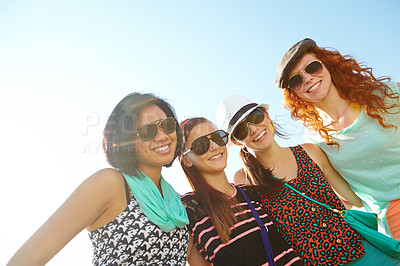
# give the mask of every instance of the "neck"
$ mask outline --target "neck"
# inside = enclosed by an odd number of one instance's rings
[[[323,120],[324,125],[331,125],[330,127],[333,129],[340,129],[345,127],[349,125],[353,122],[360,112],[360,109],[358,105],[353,105],[347,100],[341,97],[340,97],[336,88],[330,90],[329,97],[327,97],[323,100],[314,104]]]
[[[344,99],[338,96],[339,97],[330,98],[330,100],[317,103],[315,103],[315,107],[317,108],[320,113],[322,112],[329,116],[332,120],[336,121],[341,117],[342,117],[345,112],[349,109],[349,103]]]
[[[296,160],[290,148],[288,147],[280,147],[274,140],[274,145],[270,145],[270,147],[261,151],[255,153],[256,159],[266,168],[270,169],[273,175],[279,178],[283,179],[287,181],[296,178],[297,174],[297,165]]]
[[[162,167],[153,167],[141,166],[140,165],[139,170],[148,176],[154,183],[157,187],[162,196],[163,196],[160,182],[161,172]]]
[[[230,196],[234,193],[234,189],[231,185],[227,179],[227,177],[224,171],[217,173],[202,173],[207,183],[215,189],[229,196]]]
[[[282,161],[281,160],[281,154],[284,154],[286,148],[283,148],[277,144],[278,143],[274,140],[269,147],[261,150],[255,150],[254,153],[256,158],[263,166],[271,169],[275,168],[276,162]]]

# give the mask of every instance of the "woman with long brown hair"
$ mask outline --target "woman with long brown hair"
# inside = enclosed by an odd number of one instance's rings
[[[306,141],[318,144],[327,155],[334,168],[345,178],[352,188],[362,200],[367,211],[377,213],[383,230],[394,238],[400,241],[400,129],[399,83],[392,82],[389,77],[374,77],[371,68],[359,64],[351,55],[341,55],[337,50],[318,47],[313,40],[307,38],[293,45],[285,54],[280,61],[277,74],[276,85],[283,89],[284,105],[290,110],[293,117],[302,121],[307,130],[305,137]]]
[[[302,265],[300,259],[283,239],[266,213],[260,208],[258,194],[249,186],[236,187],[229,183],[224,170],[227,164],[227,133],[216,128],[210,121],[201,117],[195,117],[181,122],[181,128],[183,132],[183,152],[180,158],[181,165],[194,191],[183,195],[182,201],[188,213],[189,221],[190,240],[188,254],[188,261],[190,265],[263,265],[267,263],[271,265]]]

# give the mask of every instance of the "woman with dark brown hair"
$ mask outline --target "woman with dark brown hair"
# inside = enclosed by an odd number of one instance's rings
[[[186,119],[180,124],[183,132],[183,152],[180,158],[181,165],[194,191],[183,195],[182,200],[187,211],[189,219],[190,240],[188,254],[188,261],[190,265],[265,265],[302,265],[301,260],[283,239],[266,213],[260,208],[258,194],[249,186],[238,187],[229,183],[224,170],[227,164],[227,133],[217,129],[210,121],[201,117]]]
[[[321,48],[311,39],[304,39],[292,46],[285,54],[280,61],[277,74],[276,85],[283,90],[285,108],[289,109],[293,117],[302,121],[307,130],[305,137],[306,141],[318,144],[328,156],[332,165],[347,181],[351,187],[362,200],[367,211],[377,213],[383,232],[400,241],[400,129],[399,83],[394,83],[387,77],[374,77],[371,68],[361,65],[352,57],[348,55],[342,56],[337,50]]]
[[[87,229],[93,246],[93,265],[185,265],[189,238],[187,228],[188,218],[179,196],[164,179],[161,172],[163,166],[170,166],[180,150],[181,144],[181,135],[173,108],[165,101],[151,94],[131,93],[119,102],[112,112],[104,130],[103,148],[108,162],[113,168],[99,170],[82,183],[66,201],[30,239],[20,248],[7,265],[44,265],[72,239],[82,230]]]

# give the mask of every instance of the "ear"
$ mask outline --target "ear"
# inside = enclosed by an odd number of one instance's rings
[[[185,157],[182,157],[183,164],[187,167],[188,167],[188,168],[193,166],[192,162],[189,160],[184,156]]]

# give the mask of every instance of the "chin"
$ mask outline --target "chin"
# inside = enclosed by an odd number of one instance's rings
[[[161,163],[163,164],[161,165],[165,165],[168,164],[172,162],[174,158],[174,155],[172,154],[170,155],[169,155],[164,158],[163,159]]]

